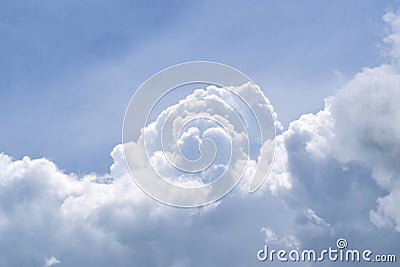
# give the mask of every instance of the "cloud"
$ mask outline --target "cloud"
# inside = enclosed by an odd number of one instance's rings
[[[127,170],[123,155],[123,145],[117,145],[112,152],[113,163],[108,174],[101,176],[90,174],[83,176],[63,173],[55,164],[45,158],[33,159],[26,157],[20,160],[15,160],[2,153],[0,157],[0,214],[2,214],[0,222],[0,247],[6,256],[0,262],[0,266],[43,265],[43,259],[52,254],[55,259],[62,259],[63,266],[198,266],[243,265],[256,260],[253,254],[263,240],[258,231],[269,216],[269,211],[276,207],[282,211],[280,215],[268,220],[268,225],[276,226],[282,224],[283,217],[289,218],[290,214],[285,215],[286,208],[281,201],[271,196],[260,194],[247,198],[242,198],[243,192],[248,192],[248,187],[240,187],[225,201],[204,208],[194,209],[177,209],[158,203],[143,193],[133,182]],[[144,175],[151,165],[145,152],[137,150],[136,143],[130,143],[137,157],[136,165],[143,169]],[[210,127],[202,134],[222,143],[226,135],[216,128]],[[235,175],[244,164],[236,160],[230,174]],[[244,142],[232,126],[228,125],[236,142]],[[201,132],[188,127],[188,136],[196,137]],[[21,256],[13,257],[12,250],[17,247]],[[234,160],[244,156],[243,152],[237,151]],[[193,145],[182,137],[182,146]],[[155,148],[151,157],[159,157]],[[221,252],[230,256],[221,260]],[[162,161],[160,157],[156,164],[162,167]],[[248,233],[243,232],[243,228],[248,229]],[[233,250],[241,252],[232,254]],[[246,90],[258,89],[254,88],[250,87]],[[259,208],[249,209],[253,206]]]
[[[265,169],[270,167],[273,156],[275,130],[273,117],[271,113],[271,106],[259,87],[251,83],[247,83],[240,86],[223,87],[209,86],[203,89],[196,89],[193,93],[161,112],[155,121],[143,128],[141,136],[126,140],[125,151],[128,165],[135,178],[142,188],[156,198],[173,205],[188,206],[203,204],[219,198],[232,189],[241,177],[245,177],[250,181],[247,186],[252,191],[258,186],[266,175]],[[172,187],[167,184],[161,185],[159,175],[171,183],[191,187],[202,185],[206,182],[214,181],[201,191],[191,192],[184,191],[178,186]],[[129,125],[125,123],[124,134],[126,129],[130,129]]]
[[[47,259],[46,258],[46,262],[44,266],[47,267],[48,267],[61,263],[61,261],[60,261],[54,257],[51,257]]]
[[[390,33],[383,40],[389,47],[387,52],[390,57],[395,60],[399,60],[400,58],[400,14],[399,16],[400,11],[394,12],[396,11],[388,11],[383,17],[384,21],[389,25],[390,29]]]
[[[261,232],[265,234],[265,243],[271,245],[292,249],[297,249],[300,245],[298,241],[295,236],[291,234],[286,237],[282,238],[278,238],[277,234],[270,228],[261,227]]]
[[[387,195],[379,198],[377,211],[370,211],[370,219],[379,227],[394,224],[398,230],[400,213],[389,207],[399,198],[400,180],[400,168],[398,163],[400,158],[400,128],[397,122],[400,120],[400,112],[398,105],[400,98],[400,75],[394,66],[382,65],[382,66],[370,69],[366,69],[355,77],[338,95],[335,104],[332,108],[335,116],[337,133],[335,139],[337,147],[341,149],[336,151],[337,157],[344,162],[356,161],[371,169],[371,175],[378,185],[386,191]],[[382,223],[385,221],[391,221],[391,223]]]
[[[94,174],[80,176],[65,173],[47,158],[33,159],[27,157],[17,160],[0,153],[0,248],[2,252],[0,266],[42,266],[45,258],[45,267],[57,264],[70,266],[258,266],[256,253],[266,242],[278,246],[312,248],[325,248],[335,242],[338,237],[346,236],[352,248],[366,248],[385,253],[394,253],[399,250],[400,213],[397,207],[400,200],[400,130],[399,126],[400,76],[396,64],[384,64],[373,68],[365,68],[352,79],[332,97],[326,99],[324,108],[315,114],[304,114],[276,139],[276,158],[268,180],[258,193],[248,195],[243,184],[221,201],[205,208],[189,209],[177,209],[156,202],[142,192],[133,182],[126,168],[123,156],[123,145],[117,145],[111,152],[113,163],[108,174],[101,176]],[[199,125],[188,129],[179,139],[182,150],[190,153],[188,146],[197,145],[201,134],[225,141],[225,132],[212,128],[206,133]],[[174,179],[175,174],[165,166],[166,160],[158,153],[161,143],[151,143],[152,163]],[[397,57],[396,29],[399,13],[390,12],[384,17],[392,26],[394,37],[387,38],[393,46],[391,56]],[[146,175],[146,169],[152,167],[144,151],[138,151],[133,143],[138,165]],[[212,99],[229,97],[215,89],[197,91],[194,93]],[[160,120],[149,126],[151,137],[157,137]],[[242,141],[234,126],[229,129],[238,142]],[[195,113],[196,105],[185,111]],[[251,95],[252,87],[246,87],[245,92]],[[252,159],[248,169],[254,168]]]
[[[1,215],[0,246],[3,254],[0,266],[22,266],[27,264],[40,267],[48,254],[53,255],[57,259],[62,259],[63,266],[128,266],[205,266],[219,266],[223,264],[244,264],[253,258],[253,254],[262,238],[259,233],[262,221],[269,217],[268,210],[275,206],[282,208],[282,216],[285,208],[277,199],[267,197],[242,199],[238,193],[218,204],[199,209],[177,209],[158,203],[147,196],[135,186],[126,169],[122,152],[122,144],[114,148],[111,154],[114,160],[109,176],[87,175],[83,177],[65,174],[47,159],[31,159],[27,157],[17,161],[5,155],[0,156],[1,171],[0,176],[0,211]],[[269,221],[269,224],[276,225],[284,218],[279,216]],[[231,255],[223,260],[219,259],[222,252]],[[245,208],[253,205],[259,206],[256,210]],[[14,258],[16,247],[20,256]],[[240,249],[241,253],[231,254]],[[259,220],[254,220],[256,214]],[[261,215],[258,210],[264,211]],[[242,229],[248,229],[247,233]]]
[[[268,182],[272,193],[285,201],[294,212],[296,219],[292,226],[293,234],[303,247],[323,247],[327,241],[346,235],[350,236],[353,247],[362,246],[367,242],[372,249],[383,249],[396,251],[398,246],[395,240],[399,237],[400,210],[395,208],[400,198],[400,168],[398,163],[400,158],[400,129],[397,122],[400,121],[400,112],[398,105],[400,98],[400,75],[397,63],[366,68],[356,75],[332,97],[327,98],[323,109],[315,114],[304,114],[297,120],[292,122],[282,136],[278,137],[278,151],[280,151]],[[396,43],[398,14],[390,11],[384,18],[388,21],[389,16],[393,32],[388,36],[393,36],[391,55],[396,60],[399,44]],[[386,240],[381,242],[371,242],[374,240]]]

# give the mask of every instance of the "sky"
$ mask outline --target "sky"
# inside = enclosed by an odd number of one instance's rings
[[[385,34],[385,26],[381,18],[388,8],[395,7],[398,1],[335,1],[327,4],[317,1],[270,1],[267,5],[261,1],[250,3],[226,1],[176,2],[155,2],[143,3],[127,1],[118,1],[111,4],[106,1],[64,1],[60,2],[44,1],[40,3],[7,1],[1,1],[0,20],[1,42],[0,78],[1,94],[0,110],[2,126],[0,140],[0,150],[17,158],[27,155],[52,159],[65,171],[79,173],[106,173],[112,160],[108,155],[110,148],[121,142],[121,128],[124,112],[134,91],[150,76],[168,66],[192,60],[210,60],[230,65],[244,72],[263,88],[285,126],[302,114],[319,110],[325,97],[330,95],[362,68],[379,64],[382,60],[380,44]]]
[[[352,248],[371,249],[380,253],[395,253],[399,251],[400,214],[396,204],[400,201],[400,136],[398,104],[400,100],[400,20],[399,1],[277,1],[244,3],[228,1],[177,2],[87,1],[54,1],[30,2],[0,1],[0,191],[0,266],[262,266],[268,264],[257,261],[256,253],[266,243],[277,248],[324,248],[334,245],[338,237],[345,237]],[[283,126],[283,131],[277,136],[276,159],[266,183],[256,194],[248,195],[242,186],[214,205],[195,209],[177,209],[158,203],[143,193],[133,182],[126,168],[120,142],[125,110],[134,92],[147,78],[166,67],[191,60],[210,60],[230,65],[245,73],[261,87]],[[302,264],[296,266],[320,266],[316,264]],[[339,264],[325,263],[329,267]]]

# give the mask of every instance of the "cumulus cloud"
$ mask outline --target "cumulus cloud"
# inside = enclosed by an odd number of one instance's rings
[[[248,195],[241,187],[221,201],[205,208],[189,209],[177,209],[156,202],[142,192],[133,182],[126,168],[123,155],[123,145],[117,145],[111,152],[113,163],[108,174],[101,176],[94,174],[80,176],[65,173],[49,160],[25,157],[19,161],[0,153],[0,248],[2,252],[0,266],[51,266],[56,264],[66,266],[257,266],[256,252],[267,242],[272,245],[297,248],[325,248],[335,242],[338,237],[346,236],[351,247],[372,249],[385,253],[394,253],[399,250],[400,212],[397,207],[400,200],[400,128],[398,122],[400,118],[400,75],[396,64],[384,64],[373,68],[365,68],[352,79],[332,97],[326,99],[324,108],[315,114],[304,114],[276,138],[276,158],[269,177],[265,184],[256,194]],[[211,127],[208,133],[200,126],[191,125],[175,144],[190,157],[196,157],[187,146],[198,146],[200,137],[208,136],[225,141],[225,133]],[[151,143],[150,163],[145,151],[135,150],[138,165],[146,176],[147,169],[156,165],[160,171],[175,177],[173,172],[165,166],[167,162],[159,152],[161,143]],[[390,12],[383,18],[391,25],[392,31],[384,41],[392,45],[390,53],[394,59],[399,57],[398,27],[399,13]],[[223,100],[230,97],[211,87],[210,91],[196,90],[192,96]],[[150,137],[158,137],[163,116],[168,116],[162,113],[157,121],[149,126]],[[252,87],[244,87],[245,93],[252,94]],[[195,111],[196,107],[185,106],[187,112]],[[249,166],[250,170],[255,162],[254,157]],[[271,108],[260,105],[260,109]],[[237,142],[243,141],[237,136]]]
[[[231,201],[226,201],[201,209],[177,209],[159,203],[151,199],[135,186],[126,169],[123,158],[122,145],[114,147],[112,154],[114,161],[109,175],[100,177],[95,175],[80,177],[65,174],[47,159],[31,159],[27,157],[17,161],[5,155],[0,156],[1,173],[0,202],[1,223],[0,234],[0,247],[3,253],[0,266],[43,266],[43,260],[49,254],[63,261],[59,265],[70,266],[203,266],[219,266],[223,264],[245,264],[253,258],[253,254],[262,238],[259,234],[260,222],[254,219],[256,210],[244,209],[247,205],[252,206],[257,199],[260,210],[266,211],[256,216],[262,221],[270,215],[266,212],[274,206],[285,208],[277,199],[263,200],[263,206],[258,202],[261,198],[250,198],[243,202],[241,198],[232,196]],[[284,218],[277,218],[269,221],[273,225],[278,225],[278,221]],[[226,253],[229,257],[220,259],[221,253]],[[241,249],[241,254],[233,255],[232,252]],[[13,256],[17,247],[18,257]],[[248,234],[242,230],[248,228]]]
[[[253,191],[259,186],[266,175],[266,170],[270,167],[273,156],[275,130],[273,117],[271,113],[272,108],[259,87],[251,83],[247,83],[240,86],[223,87],[211,86],[196,90],[178,103],[167,108],[161,112],[157,119],[142,129],[142,134],[136,139],[128,140],[125,146],[125,153],[130,170],[135,178],[144,190],[156,198],[174,205],[182,206],[203,204],[220,197],[227,192],[243,177],[247,180],[247,191]],[[191,188],[213,182],[200,192],[184,191],[179,187],[173,187],[162,183],[158,176],[174,184]]]
[[[326,98],[324,109],[315,114],[306,114],[290,124],[289,129],[282,134],[282,142],[285,149],[278,160],[279,171],[287,181],[288,187],[274,187],[274,192],[296,211],[297,220],[293,227],[296,237],[305,246],[324,246],[319,240],[329,240],[344,234],[351,236],[353,244],[360,246],[367,239],[386,239],[375,247],[396,250],[397,246],[395,240],[400,234],[392,231],[399,231],[400,211],[396,207],[399,200],[400,167],[400,134],[399,130],[400,112],[398,106],[400,99],[400,74],[396,64],[383,64],[377,67],[364,69],[352,79],[332,97]],[[395,60],[397,56],[398,43],[396,43],[398,14],[390,11],[384,18],[390,23],[393,31],[385,41],[390,39],[393,46],[391,52]],[[367,231],[369,238],[364,238]]]
[[[342,149],[336,151],[337,157],[344,162],[356,161],[368,167],[371,171],[371,176],[375,179],[376,183],[386,191],[387,195],[379,198],[377,211],[371,211],[370,218],[377,226],[390,225],[391,223],[381,223],[389,220],[399,229],[400,212],[389,207],[399,198],[398,193],[400,186],[400,128],[397,122],[400,120],[400,112],[398,106],[400,99],[400,76],[395,67],[385,65],[376,68],[366,69],[355,77],[337,96],[335,104],[332,108],[335,116],[337,133],[335,139],[337,147]]]

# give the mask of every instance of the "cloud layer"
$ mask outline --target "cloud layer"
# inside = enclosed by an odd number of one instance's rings
[[[242,186],[218,203],[204,208],[192,209],[177,209],[163,205],[146,196],[133,182],[126,168],[121,145],[115,146],[111,154],[113,161],[109,174],[102,176],[91,174],[82,177],[65,173],[49,160],[25,158],[16,161],[3,153],[0,157],[0,266],[169,266],[173,267],[194,266],[258,266],[256,252],[267,242],[278,247],[326,248],[333,245],[338,237],[346,236],[352,248],[368,248],[383,253],[394,253],[400,249],[398,242],[400,235],[400,211],[397,207],[400,200],[400,127],[397,123],[400,119],[400,76],[397,63],[390,62],[373,68],[365,68],[352,79],[332,97],[326,99],[324,108],[316,114],[306,114],[290,124],[289,128],[277,137],[276,161],[269,177],[263,188],[253,195],[243,194]],[[400,15],[390,11],[384,17],[391,27],[391,32],[384,41],[391,45],[389,55],[396,61],[399,57]],[[198,138],[196,130],[192,128],[182,142]],[[223,133],[214,132],[216,138]]]

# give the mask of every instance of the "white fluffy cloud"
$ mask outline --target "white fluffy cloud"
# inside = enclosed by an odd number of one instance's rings
[[[227,192],[244,176],[248,182],[247,187],[253,191],[266,175],[265,169],[270,167],[273,156],[273,139],[275,135],[274,121],[271,112],[269,102],[259,87],[251,83],[247,83],[237,87],[223,87],[209,86],[203,89],[197,89],[178,103],[167,108],[152,122],[142,129],[142,134],[137,138],[126,142],[125,147],[125,153],[129,167],[135,178],[142,187],[154,197],[174,205],[185,206],[189,203],[197,203],[199,199],[205,199],[200,203],[206,203],[212,199],[221,197]],[[204,190],[190,193],[178,191],[179,187],[155,186],[159,175],[170,182],[188,187],[194,187],[212,181],[216,181]],[[261,160],[263,169],[257,169]],[[154,182],[149,185],[150,177]]]
[[[61,171],[49,160],[24,158],[19,161],[0,153],[0,266],[121,266],[258,266],[256,252],[267,242],[278,246],[318,248],[332,245],[338,237],[346,236],[352,248],[367,248],[384,253],[396,253],[400,248],[398,242],[400,235],[400,211],[397,207],[400,200],[400,118],[400,74],[396,64],[384,64],[377,67],[364,69],[334,95],[327,99],[324,109],[315,114],[305,114],[291,124],[285,132],[277,137],[276,159],[268,180],[260,191],[252,195],[244,194],[240,189],[214,205],[197,209],[179,209],[160,204],[144,194],[133,182],[126,168],[121,145],[115,146],[111,154],[114,162],[108,175],[100,176],[92,174],[81,177]],[[392,31],[384,41],[392,45],[390,53],[394,59],[399,57],[399,13],[390,12],[383,18],[391,25]],[[181,142],[195,142],[200,134],[194,129],[190,129]],[[148,160],[137,161],[145,169],[149,167]],[[213,137],[223,137],[223,133],[213,132]]]
[[[223,264],[244,264],[253,258],[253,252],[258,248],[257,240],[263,240],[258,231],[263,224],[254,218],[255,210],[242,210],[247,205],[251,206],[256,199],[251,198],[243,202],[238,195],[223,203],[200,209],[177,209],[158,203],[147,196],[135,186],[126,169],[122,152],[122,145],[115,147],[111,155],[115,161],[109,175],[101,177],[90,175],[79,178],[73,175],[68,175],[57,169],[53,163],[45,159],[31,159],[27,157],[21,160],[15,160],[5,155],[0,156],[1,172],[0,177],[1,185],[0,190],[1,202],[0,246],[3,253],[0,266],[43,266],[53,257],[60,261],[59,266],[205,266],[219,266]],[[281,205],[275,198],[269,202],[264,199],[265,204],[259,208],[266,213],[258,216],[262,221],[268,217],[268,210],[275,205]],[[231,254],[238,249],[243,249],[243,255]],[[220,259],[221,252],[226,253],[229,257]],[[277,218],[274,225],[284,218]],[[248,234],[242,229],[249,229]]]
[[[315,114],[306,114],[290,124],[289,129],[282,134],[282,142],[285,149],[282,156],[278,158],[275,167],[290,186],[285,189],[277,186],[276,194],[295,210],[299,220],[292,226],[296,237],[303,246],[322,246],[321,240],[326,240],[344,235],[351,237],[353,246],[361,246],[371,241],[370,248],[398,251],[396,240],[399,236],[400,224],[400,211],[397,207],[400,199],[400,128],[397,122],[400,121],[400,73],[396,62],[372,68],[365,68],[352,79],[332,97],[326,99],[324,109]],[[397,42],[399,15],[390,11],[384,18],[390,23],[393,31],[385,41],[391,40],[393,58],[397,60],[397,50],[400,46]],[[371,242],[372,240],[386,240],[376,243]],[[273,176],[270,181],[277,178]]]
[[[366,69],[355,77],[347,86],[340,91],[332,108],[336,123],[336,132],[335,141],[337,157],[344,162],[356,161],[371,169],[371,174],[379,186],[385,190],[388,194],[379,198],[377,211],[371,211],[370,218],[377,226],[389,225],[394,224],[399,231],[400,227],[400,211],[392,208],[399,198],[400,182],[400,125],[396,122],[400,121],[400,110],[398,104],[400,100],[400,76],[397,68],[387,65],[371,69]]]
[[[311,194],[324,194],[328,196],[334,194],[338,197],[346,197],[350,205],[358,206],[356,199],[352,199],[351,195],[365,194],[361,185],[357,190],[350,187],[353,183],[362,178],[364,183],[372,183],[368,179],[373,178],[377,185],[376,191],[380,189],[387,193],[379,197],[377,212],[371,208],[370,217],[373,223],[380,227],[394,225],[399,230],[400,212],[393,208],[399,196],[397,196],[400,186],[400,126],[395,122],[400,121],[400,111],[398,107],[400,100],[400,76],[395,67],[383,65],[375,68],[367,68],[357,75],[333,97],[326,100],[325,109],[315,114],[304,115],[298,120],[291,123],[289,129],[283,134],[290,172],[297,185],[293,190],[297,190],[314,200]],[[349,175],[357,175],[356,179],[348,176],[346,184],[340,185],[342,178]],[[351,174],[355,169],[360,169],[360,174]],[[338,189],[331,186],[347,187],[338,192]],[[305,186],[315,186],[315,192]],[[316,184],[311,185],[309,180]],[[318,184],[322,182],[326,185]]]

